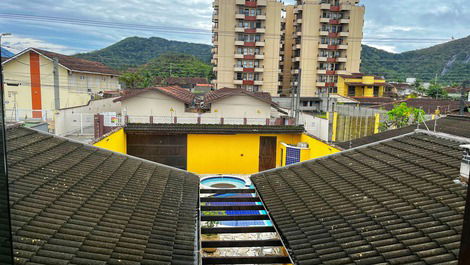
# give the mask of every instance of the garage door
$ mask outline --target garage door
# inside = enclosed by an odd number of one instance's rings
[[[129,131],[127,134],[127,150],[128,154],[134,156],[182,169],[186,169],[187,162],[187,135],[164,135],[142,134],[133,134]]]

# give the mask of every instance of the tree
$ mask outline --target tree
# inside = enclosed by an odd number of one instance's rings
[[[122,74],[119,78],[119,80],[125,87],[125,89],[139,89],[146,88],[152,86],[153,82],[153,77],[148,73],[139,73],[130,72]]]
[[[417,80],[416,81],[413,85],[413,86],[415,90],[419,96],[422,96],[426,94],[426,89],[423,85],[421,81]]]
[[[406,103],[402,103],[398,104],[391,110],[387,114],[388,119],[384,124],[385,129],[395,128],[399,128],[407,126],[414,122],[418,122],[424,117],[425,113],[422,109],[412,108],[414,107],[408,107]]]
[[[439,98],[447,98],[448,94],[441,85],[436,82],[432,82],[430,86],[426,91],[426,95],[430,97],[438,99]]]

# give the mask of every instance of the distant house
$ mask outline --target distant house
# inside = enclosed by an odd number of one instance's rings
[[[266,119],[271,117],[271,106],[278,106],[273,102],[269,93],[259,92],[250,92],[244,89],[238,88],[223,88],[208,93],[204,98],[204,104],[210,107],[210,112],[214,117],[235,118],[261,118]]]
[[[457,86],[453,86],[455,87],[448,87],[443,89],[447,92],[449,97],[455,99],[460,99],[461,97],[461,87]],[[466,88],[464,94],[465,94],[468,101],[470,101],[470,88]]]
[[[134,119],[133,122],[149,123],[149,117],[180,117],[189,115],[193,116],[196,114],[187,112],[188,107],[192,105],[196,97],[188,90],[180,87],[172,86],[166,87],[155,87],[131,91],[113,101],[117,102],[120,101],[122,107],[121,112],[124,114],[129,116],[129,118]],[[155,122],[159,122],[156,119]]]
[[[416,93],[416,90],[411,84],[407,83],[403,83],[391,82],[387,84],[389,94],[390,93],[395,94],[400,97],[406,97],[412,94]]]
[[[342,96],[357,97],[383,97],[385,90],[385,79],[381,77],[365,75],[360,73],[348,75],[338,75],[338,89],[337,94]]]
[[[103,64],[34,48],[29,48],[2,62],[4,69],[6,111],[8,116],[12,113],[23,118],[52,118],[51,110],[86,105],[93,95],[106,90],[119,90],[118,73]],[[54,59],[58,60],[59,95],[57,98],[54,88]]]

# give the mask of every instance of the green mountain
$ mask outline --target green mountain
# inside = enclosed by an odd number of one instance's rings
[[[363,45],[362,56],[361,72],[365,73],[385,76],[388,80],[397,81],[402,81],[409,77],[415,77],[424,81],[429,81],[437,78],[441,81],[451,83],[453,82],[460,83],[466,80],[470,79],[470,36],[462,39],[455,40],[423,49],[395,54],[391,53],[365,45]]]
[[[143,88],[155,85],[163,79],[170,77],[196,77],[205,78],[209,80],[212,79],[213,72],[212,71],[212,66],[203,62],[194,56],[185,54],[175,53],[167,53],[149,61],[148,63],[130,71],[132,72],[123,73],[120,79],[125,85],[128,88]]]
[[[140,66],[147,63],[151,60],[163,54],[172,52],[185,54],[194,56],[207,64],[210,63],[212,46],[203,44],[199,44],[184,42],[167,40],[162,38],[154,37],[149,38],[133,37],[129,37],[101,50],[74,55],[77,57],[89,60],[101,62],[114,69],[123,70]]]

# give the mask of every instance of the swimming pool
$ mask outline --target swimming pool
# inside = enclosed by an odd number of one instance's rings
[[[246,181],[240,178],[233,177],[227,176],[218,176],[214,177],[210,177],[206,178],[201,181],[201,184],[212,188],[244,188],[246,184]]]

